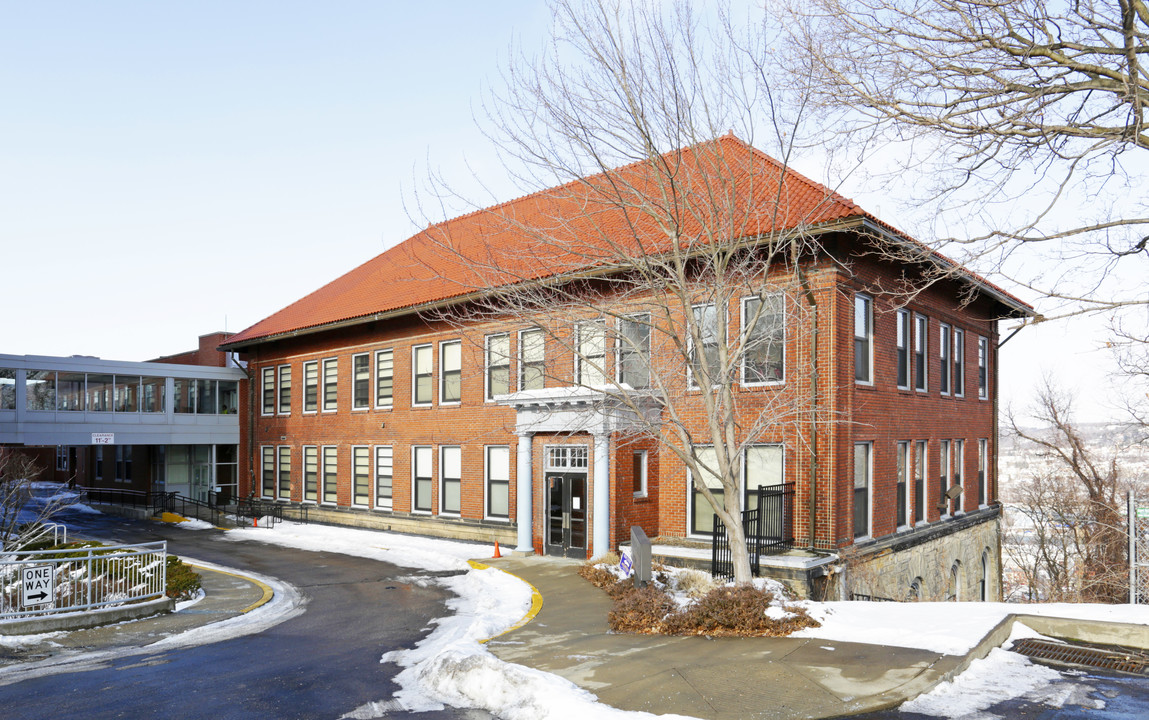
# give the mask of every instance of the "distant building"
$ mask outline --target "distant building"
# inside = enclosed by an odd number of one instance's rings
[[[712,534],[711,509],[693,487],[682,462],[655,442],[631,437],[627,419],[595,385],[643,387],[632,368],[659,361],[603,341],[601,377],[592,379],[568,351],[549,343],[533,321],[479,320],[462,324],[437,320],[434,309],[467,302],[465,263],[445,257],[428,236],[447,237],[460,254],[528,256],[528,239],[509,224],[492,230],[491,218],[547,218],[570,231],[573,242],[605,227],[618,227],[620,243],[639,231],[604,209],[591,221],[555,203],[553,189],[435,225],[229,339],[222,346],[247,358],[253,385],[243,384],[239,491],[287,503],[307,503],[320,521],[516,544],[519,551],[591,557],[619,547],[635,524],[663,543],[707,548]],[[820,429],[794,424],[772,427],[742,458],[745,507],[764,489],[783,485],[794,490],[785,521],[799,551],[768,561],[766,572],[783,578],[800,592],[959,599],[996,596],[1000,586],[999,516],[994,471],[998,319],[1031,315],[1031,307],[969,272],[938,282],[908,299],[879,290],[901,283],[908,268],[869,251],[874,237],[915,246],[914,241],[822,186],[786,169],[789,209],[821,243],[806,265],[824,334],[817,351],[825,396]],[[797,359],[813,352],[809,333],[781,321],[777,345],[734,385],[748,427],[771,394],[801,391],[811,380],[798,371]],[[729,135],[716,142],[732,174],[782,166]],[[570,332],[626,333],[627,307],[620,307],[616,318],[570,317]],[[738,298],[727,309],[731,327],[715,329],[716,339],[757,330],[738,326],[752,303],[789,301],[780,296]],[[840,587],[828,589],[826,580],[848,555],[862,568]],[[544,259],[518,271],[544,279],[550,271]],[[704,423],[701,409],[683,416],[686,423]],[[924,250],[924,264],[949,262]]]

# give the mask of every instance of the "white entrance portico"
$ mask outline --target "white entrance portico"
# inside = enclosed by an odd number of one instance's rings
[[[591,491],[591,556],[600,555],[610,550],[610,438],[613,433],[623,431],[640,431],[658,421],[662,407],[658,397],[648,392],[612,387],[603,390],[580,387],[564,387],[522,391],[497,398],[498,404],[516,408],[516,433],[518,437],[517,478],[517,552],[530,553],[534,548],[534,462],[532,450],[533,435],[541,433],[565,435],[590,434],[593,439]]]

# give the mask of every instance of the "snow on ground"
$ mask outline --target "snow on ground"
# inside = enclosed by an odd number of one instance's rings
[[[176,522],[170,524],[176,527],[191,530],[197,530],[210,529],[214,527],[211,523],[201,520],[193,518],[189,518],[184,520]]]

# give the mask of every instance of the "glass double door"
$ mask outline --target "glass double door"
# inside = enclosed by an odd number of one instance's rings
[[[587,499],[586,495],[587,477],[586,473],[564,473],[550,472],[546,474],[547,511],[546,554],[584,559],[586,555],[587,541]]]

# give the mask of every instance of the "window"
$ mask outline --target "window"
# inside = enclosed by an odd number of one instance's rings
[[[380,446],[375,448],[375,508],[382,510],[393,510],[393,448],[389,446]]]
[[[290,446],[278,446],[278,453],[277,484],[278,498],[282,500],[290,500],[291,494],[291,450]]]
[[[757,507],[759,493],[762,488],[778,486],[783,483],[783,447],[779,445],[755,445],[745,449],[742,467],[742,478],[744,493],[744,509],[751,509]],[[768,528],[770,535],[779,537],[773,528]]]
[[[744,330],[742,364],[742,384],[778,383],[784,381],[784,361],[785,329],[784,298],[783,294],[770,294],[763,297],[746,298],[743,302],[743,326]]]
[[[65,472],[69,471],[68,454],[68,450],[67,446],[56,446],[56,459],[55,468],[56,470]]]
[[[276,399],[275,395],[276,391],[275,375],[276,369],[273,367],[267,367],[262,369],[262,415],[266,416],[274,414],[276,409]]]
[[[195,381],[196,385],[196,412],[200,414],[217,414],[217,403],[216,382],[209,380],[199,379]]]
[[[896,323],[897,387],[904,389],[909,389],[909,323],[910,313],[904,309],[896,312]]]
[[[165,394],[165,378],[149,377],[142,377],[142,393],[141,410],[146,413],[165,412],[164,402]],[[234,397],[229,404],[225,404],[222,410],[225,414],[235,414],[238,410]]]
[[[376,395],[375,404],[377,408],[391,407],[393,403],[393,349],[386,349],[375,352],[376,376]]]
[[[368,506],[370,498],[370,448],[363,446],[352,446],[352,504],[361,507]]]
[[[291,410],[292,370],[290,365],[281,365],[278,369],[278,398],[277,403],[278,413],[283,415],[290,414]]]
[[[458,403],[461,399],[461,341],[453,341],[440,343],[440,379],[441,403]]]
[[[855,295],[854,304],[854,353],[855,381],[863,383],[872,383],[873,310],[872,301],[868,296],[860,295]]]
[[[441,479],[440,496],[440,513],[444,514],[457,515],[461,513],[461,448],[457,446],[446,446],[440,448],[440,475]]]
[[[572,469],[577,471],[588,469],[588,448],[584,445],[547,446],[547,468],[554,470]]]
[[[115,375],[113,407],[115,412],[139,412],[139,396],[140,376],[127,376]],[[63,400],[67,397],[65,393],[65,379],[68,374],[62,372],[57,374],[57,395],[58,405],[63,406]],[[214,381],[198,381],[207,382],[214,385]]]
[[[951,349],[950,344],[951,338],[949,326],[944,323],[940,325],[939,338],[940,382],[940,394],[945,395],[950,394],[951,364]]]
[[[915,522],[925,522],[925,479],[927,475],[927,441],[916,441],[915,445],[914,464],[914,510],[913,515]]]
[[[978,398],[984,400],[988,399],[988,371],[989,349],[988,339],[984,337],[978,337]]]
[[[486,376],[486,388],[485,399],[490,400],[499,395],[510,393],[510,338],[508,334],[491,335],[486,338],[485,356]]]
[[[647,450],[639,450],[632,453],[632,488],[634,497],[645,497],[647,493]]]
[[[486,454],[487,516],[492,518],[509,519],[510,458],[510,448],[505,446],[487,446]]]
[[[519,369],[520,373],[519,384],[520,390],[542,389],[545,385],[545,344],[543,331],[539,329],[521,331],[519,337]]]
[[[955,328],[953,339],[953,382],[954,394],[958,397],[964,397],[964,330]]]
[[[262,446],[262,484],[261,491],[262,497],[270,499],[274,497],[276,477],[276,450],[274,446]]]
[[[323,412],[335,412],[338,408],[338,362],[337,358],[323,360]]]
[[[338,475],[338,464],[337,447],[325,445],[322,449],[322,482],[323,504],[335,504],[338,499],[337,493]]]
[[[318,449],[314,446],[303,446],[303,475],[304,479],[303,496],[304,501],[316,502],[318,493]]]
[[[987,467],[988,447],[988,439],[978,439],[978,500],[979,506],[985,506],[988,502],[989,496]]]
[[[714,304],[708,304],[693,307],[693,321],[702,342],[702,348],[695,347],[692,339],[690,345],[690,368],[691,372],[690,385],[697,388],[704,373],[712,384],[718,384],[721,377],[721,369],[719,365],[719,343],[720,335],[717,311]],[[705,361],[705,368],[701,365]]]
[[[304,406],[303,411],[313,413],[317,411],[318,407],[318,361],[311,361],[303,363],[304,381]]]
[[[689,481],[691,498],[690,534],[712,535],[714,531],[713,517],[715,513],[705,495],[696,488],[692,474]],[[717,455],[713,447],[699,447],[695,446],[694,451],[704,483],[719,504],[723,503],[724,489],[720,479],[710,470],[717,469]]]
[[[905,441],[899,441],[896,446],[897,478],[897,527],[904,527],[908,525],[908,514],[909,510],[907,489],[909,465],[908,461],[909,443]]]
[[[417,512],[430,513],[432,509],[432,486],[433,482],[432,469],[433,455],[431,446],[414,446],[412,450],[413,502],[413,510]]]
[[[939,458],[939,476],[937,502],[939,514],[943,516],[948,515],[949,504],[946,497],[946,493],[949,487],[949,471],[951,460],[950,441],[946,440],[940,441]]]
[[[963,502],[964,489],[963,482],[965,453],[964,450],[964,440],[959,439],[953,441],[953,486],[957,487],[961,487],[963,491],[954,498],[953,503],[953,512],[961,512],[963,509]]]
[[[618,362],[619,382],[636,389],[648,388],[650,384],[650,314],[643,314],[620,319],[619,324],[618,353]]]
[[[116,481],[129,482],[132,480],[132,462],[133,446],[116,445]]]
[[[16,410],[16,370],[7,368],[0,368],[0,410]]]
[[[95,460],[95,479],[103,479],[103,466],[105,447],[101,446],[94,447],[96,459]]]
[[[432,347],[428,345],[412,347],[412,362],[414,382],[412,390],[413,394],[413,405],[430,405],[432,401],[432,376],[433,370]]]
[[[872,516],[871,501],[871,444],[867,442],[854,444],[853,466],[854,486],[854,538],[869,536],[871,531],[870,526]]]
[[[352,410],[363,410],[369,408],[370,398],[370,356],[366,353],[352,355]]]
[[[924,392],[928,390],[927,356],[928,340],[928,318],[915,313],[914,360],[915,390]]]
[[[606,365],[605,341],[606,327],[604,319],[580,323],[576,326],[577,340],[577,350],[575,354],[575,384],[585,386],[603,386],[606,381],[605,369]]]

